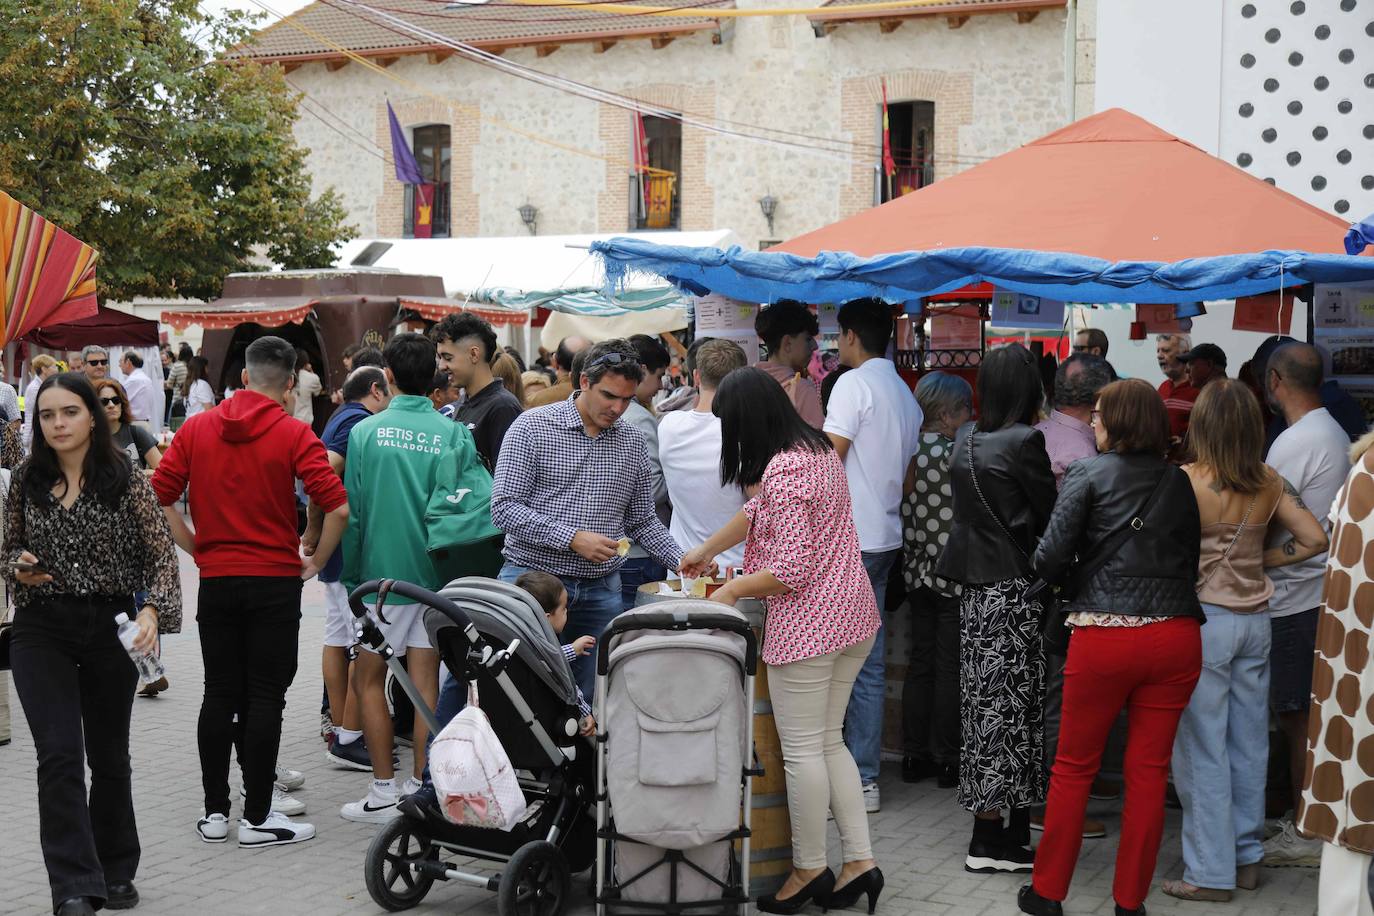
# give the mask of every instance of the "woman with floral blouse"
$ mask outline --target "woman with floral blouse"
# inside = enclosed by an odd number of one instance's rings
[[[132,804],[128,732],[137,671],[117,636],[115,615],[127,612],[132,594],[145,591],[148,597],[136,616],[138,650],[151,651],[158,633],[180,630],[181,598],[175,550],[168,526],[149,483],[114,445],[107,420],[90,383],[80,374],[66,373],[47,379],[37,393],[31,458],[14,474],[6,508],[6,575],[16,607],[11,653],[13,679],[32,731],[38,758],[40,833],[56,914],[92,914],[98,907],[129,908],[139,901],[133,882],[141,854]],[[88,798],[85,778],[86,763],[92,772]]]
[[[843,718],[855,680],[868,655],[881,623],[873,591],[862,563],[844,468],[828,439],[801,419],[781,385],[760,369],[745,367],[730,372],[720,384],[711,409],[722,420],[721,483],[739,485],[750,499],[730,523],[682,559],[683,575],[702,575],[716,555],[744,541],[744,575],[732,579],[712,596],[726,605],[744,597],[764,598],[767,612],[762,650],[784,761],[793,844],[792,872],[778,892],[758,900],[758,909],[772,913],[796,913],[811,901],[836,910],[867,896],[871,913],[884,883],[873,859],[858,769],[841,736]],[[826,811],[833,812],[843,848],[843,866],[837,878],[826,865]]]

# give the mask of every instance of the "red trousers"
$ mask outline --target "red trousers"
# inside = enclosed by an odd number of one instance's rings
[[[1036,850],[1032,884],[1036,892],[1048,900],[1065,900],[1082,842],[1082,830],[1090,786],[1097,773],[1109,731],[1123,706],[1127,709],[1129,726],[1124,761],[1124,802],[1113,889],[1115,902],[1127,910],[1142,905],[1152,880],[1162,833],[1167,776],[1177,726],[1201,672],[1200,622],[1191,618],[1175,618],[1137,628],[1084,627],[1073,630],[1064,677],[1062,723],[1046,807],[1043,836]]]

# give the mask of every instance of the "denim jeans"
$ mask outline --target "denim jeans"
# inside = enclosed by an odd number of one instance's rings
[[[115,614],[127,612],[128,598],[109,600],[55,596],[17,610],[11,644],[12,675],[33,736],[36,752],[40,843],[55,906],[72,896],[87,896],[103,903],[107,882],[133,881],[141,855],[131,791],[130,722],[137,672],[116,635]],[[86,780],[87,764],[90,769],[89,792]]]
[[[624,610],[620,576],[618,570],[605,576],[594,578],[580,578],[559,576],[568,594],[568,622],[561,636],[562,642],[566,644],[581,636],[591,635],[599,639],[609,623]],[[595,679],[595,652],[574,659],[571,664],[575,681],[589,701],[593,698]],[[498,574],[501,581],[512,583],[531,568],[506,563]]]
[[[629,611],[635,606],[639,587],[645,583],[661,581],[665,578],[666,568],[653,557],[628,557],[618,571],[621,581],[621,591],[624,610]]]
[[[883,623],[879,629],[868,657],[855,682],[846,712],[844,730],[846,743],[857,764],[863,785],[876,783],[880,770],[885,693],[885,663],[884,659],[886,624],[885,597],[890,572],[900,553],[900,549],[891,551],[862,553],[862,560],[872,586]]]
[[[1202,628],[1202,672],[1179,724],[1172,760],[1174,783],[1183,804],[1182,838],[1185,881],[1200,887],[1234,889],[1236,867],[1259,862],[1263,856],[1262,841],[1268,749],[1268,699],[1271,635],[1268,611],[1239,615],[1216,605],[1202,604],[1208,620]]]

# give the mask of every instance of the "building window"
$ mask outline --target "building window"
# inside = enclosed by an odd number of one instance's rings
[[[878,157],[876,203],[884,203],[932,183],[934,179],[934,103],[929,101],[910,101],[906,102],[889,102],[888,111],[891,151],[897,170],[891,176],[884,173],[881,150]],[[878,112],[879,126],[879,144],[881,147],[882,112],[880,107]]]
[[[654,229],[676,229],[680,227],[682,140],[682,126],[679,120],[646,115],[642,117],[647,149],[647,163],[650,168],[672,174],[668,175],[648,173],[631,176],[630,181],[630,209],[629,228],[633,230]]]
[[[422,175],[432,185],[423,192],[427,198],[432,193],[433,200],[429,200],[431,225],[429,236],[434,237],[449,237],[451,224],[450,211],[451,148],[449,125],[432,125],[413,129],[413,152]],[[405,185],[404,237],[414,237],[418,212],[415,185]]]

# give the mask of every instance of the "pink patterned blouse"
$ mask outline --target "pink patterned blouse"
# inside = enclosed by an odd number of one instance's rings
[[[836,453],[828,449],[821,453],[800,449],[777,454],[767,465],[757,494],[742,507],[752,523],[745,544],[744,567],[749,574],[766,568],[793,591],[765,599],[767,610],[762,655],[765,665],[776,666],[836,652],[874,636],[881,624],[872,588],[863,566],[844,468]]]

